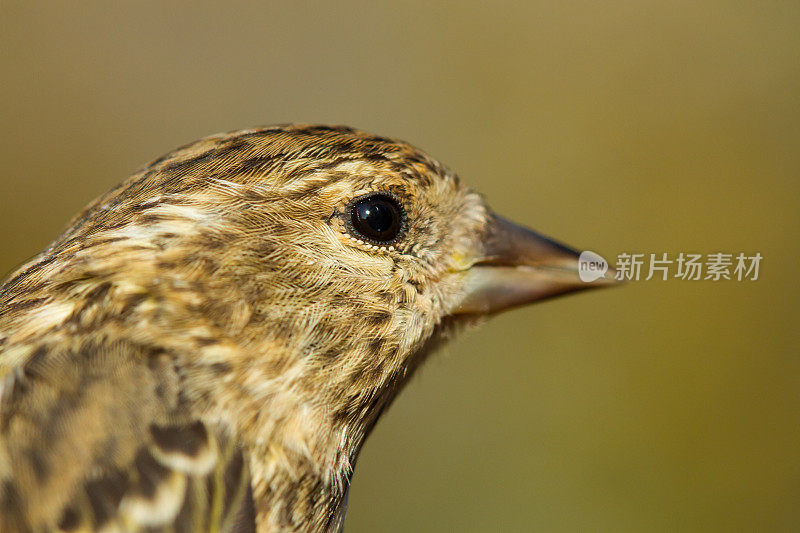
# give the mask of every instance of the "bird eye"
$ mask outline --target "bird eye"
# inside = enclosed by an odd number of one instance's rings
[[[351,204],[349,211],[351,230],[357,237],[375,244],[383,244],[388,243],[396,239],[403,228],[404,222],[404,215],[403,210],[398,201],[391,195],[384,193],[376,193],[359,198]]]

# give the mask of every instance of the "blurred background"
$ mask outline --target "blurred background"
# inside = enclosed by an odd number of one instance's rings
[[[633,281],[622,288],[560,299],[500,316],[462,337],[426,365],[384,418],[362,452],[351,491],[347,531],[800,531],[800,256],[800,3],[795,1],[429,2],[19,2],[6,0],[0,13],[0,270],[5,275],[52,240],[77,210],[145,163],[179,145],[214,132],[280,122],[343,123],[412,142],[437,157],[485,195],[497,211],[577,247],[597,251],[614,263],[619,253],[759,252],[764,256],[758,281]]]

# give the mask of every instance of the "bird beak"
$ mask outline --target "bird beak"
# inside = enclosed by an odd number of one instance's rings
[[[591,266],[596,274],[593,281],[582,281],[579,271],[580,252],[494,214],[490,219],[488,230],[478,246],[477,261],[463,273],[464,296],[451,314],[488,314],[566,293],[617,284],[616,271],[610,266],[603,272],[596,262],[603,259],[593,253],[596,264]]]

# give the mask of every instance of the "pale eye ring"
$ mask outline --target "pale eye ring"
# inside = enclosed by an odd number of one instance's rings
[[[386,245],[397,241],[405,229],[405,213],[401,204],[393,194],[384,192],[376,192],[367,194],[357,198],[349,204],[345,217],[348,229],[353,236],[361,240],[377,245]]]

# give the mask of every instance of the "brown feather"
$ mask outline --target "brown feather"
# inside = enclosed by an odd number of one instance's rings
[[[342,127],[289,125],[220,134],[191,143],[152,162],[83,211],[48,249],[19,270],[0,289],[0,519],[4,531],[94,529],[108,523],[122,530],[167,526],[182,530],[333,530],[341,526],[347,489],[357,454],[376,420],[418,366],[462,291],[459,274],[470,251],[482,234],[489,214],[482,200],[439,163],[407,144]],[[373,190],[397,196],[408,216],[403,239],[387,246],[370,244],[349,231],[345,210],[352,200]]]

